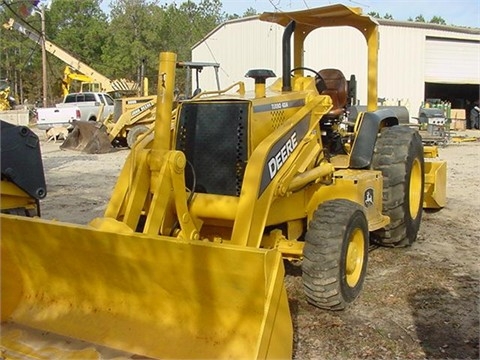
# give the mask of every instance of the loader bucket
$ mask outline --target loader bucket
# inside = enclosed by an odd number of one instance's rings
[[[84,153],[93,154],[106,153],[112,151],[113,147],[107,134],[105,126],[97,122],[77,121],[73,121],[74,128],[59,148],[66,149],[84,152]]]
[[[446,195],[447,173],[447,165],[445,161],[425,161],[425,174],[424,197],[423,207],[435,209],[443,208],[446,204]]]
[[[104,231],[90,227],[1,214],[1,275],[2,355],[24,350],[27,354],[41,347],[25,343],[34,337],[28,332],[34,332],[53,337],[51,343],[41,346],[42,351],[69,352],[62,347],[72,343],[72,338],[89,342],[82,350],[76,349],[71,358],[83,350],[86,357],[92,355],[93,347],[101,356],[102,350],[125,351],[138,357],[165,358],[220,358],[225,359],[292,358],[292,327],[285,288],[283,283],[284,269],[280,253],[275,250],[265,250],[231,245],[186,241],[160,236],[154,237],[126,231],[122,234]],[[68,337],[66,341],[59,341],[57,335]]]

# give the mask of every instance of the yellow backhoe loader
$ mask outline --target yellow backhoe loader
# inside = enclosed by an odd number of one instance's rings
[[[172,127],[176,55],[168,52],[160,53],[156,119],[153,132],[139,140],[129,154],[102,219],[98,217],[85,226],[1,214],[2,258],[2,356],[7,357],[22,353],[47,358],[98,356],[122,357],[118,351],[154,358],[284,359],[292,356],[293,331],[284,282],[284,259],[301,262],[306,300],[323,309],[342,310],[358,297],[364,282],[370,237],[388,246],[406,246],[415,241],[420,224],[426,181],[422,141],[417,131],[401,124],[392,109],[376,110],[376,64],[378,37],[376,21],[355,8],[335,5],[290,13],[263,13],[260,19],[284,25],[282,77],[266,89],[265,80],[275,75],[270,70],[254,69],[246,74],[255,81],[255,92],[246,92],[243,81],[221,91],[205,92],[178,104]],[[369,46],[369,85],[368,109],[358,117],[351,131],[340,132],[341,111],[345,103],[346,82],[339,71],[314,71],[314,76],[305,76],[302,62],[303,42],[308,33],[320,26],[347,25],[360,29]],[[438,193],[435,176],[428,180]],[[73,338],[91,343],[74,344]],[[293,68],[289,57],[293,49]]]
[[[88,153],[102,153],[111,151],[113,146],[127,146],[131,148],[140,136],[144,135],[152,129],[155,121],[156,105],[157,98],[153,96],[146,96],[142,97],[129,97],[116,100],[115,109],[114,113],[105,119],[102,125],[90,122],[75,122],[74,128],[66,140],[61,146],[62,149],[66,149],[80,151]],[[176,96],[175,103],[193,97],[201,91],[199,87],[199,73],[206,67],[213,67],[215,71],[217,89],[220,90],[218,71],[220,65],[218,63],[198,62],[178,62],[176,66],[187,70],[186,84],[183,98]],[[191,72],[195,70],[196,87],[193,93],[191,91]]]

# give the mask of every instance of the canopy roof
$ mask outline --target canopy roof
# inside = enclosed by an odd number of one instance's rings
[[[260,19],[264,21],[276,23],[285,27],[290,21],[294,20],[297,26],[311,30],[321,27],[342,26],[351,26],[356,28],[363,32],[368,29],[374,28],[378,26],[378,22],[374,19],[367,15],[363,15],[362,9],[358,7],[350,7],[340,4],[336,4],[323,7],[298,11],[288,12],[265,12],[260,15]]]
[[[285,27],[294,20],[295,25],[294,46],[293,50],[294,60],[294,67],[299,67],[303,66],[304,41],[309,33],[318,28],[325,27],[330,27],[349,26],[358,29],[365,37],[368,49],[368,62],[367,106],[369,111],[375,110],[377,106],[378,37],[378,29],[379,23],[373,18],[367,15],[363,15],[362,9],[357,7],[350,7],[340,4],[336,4],[323,7],[290,12],[266,12],[260,15],[260,20],[275,23]]]

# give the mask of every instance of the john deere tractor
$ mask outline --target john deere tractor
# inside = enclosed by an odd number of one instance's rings
[[[83,226],[40,219],[2,215],[2,343],[16,349],[43,349],[34,341],[50,341],[47,349],[72,353],[71,341],[58,341],[52,333],[93,343],[101,354],[105,347],[152,358],[288,358],[292,356],[293,330],[284,282],[284,259],[301,262],[306,299],[317,308],[342,310],[358,297],[365,279],[370,238],[387,246],[407,246],[416,240],[421,220],[423,199],[446,194],[442,186],[443,162],[431,167],[437,171],[426,173],[423,144],[417,131],[400,123],[394,109],[376,109],[378,23],[357,8],[333,5],[327,7],[286,13],[263,13],[259,19],[284,25],[282,76],[266,88],[266,79],[277,76],[269,69],[252,69],[246,72],[256,89],[248,93],[242,81],[226,89],[204,92],[179,104],[173,114],[176,54],[168,52],[160,53],[156,118],[153,132],[138,140],[125,164],[103,216]],[[364,34],[368,48],[368,110],[359,114],[354,123],[345,123],[343,114],[348,100],[348,83],[339,69],[313,69],[302,63],[303,43],[309,32],[323,26],[352,26]],[[28,328],[42,329],[40,339],[29,337]]]

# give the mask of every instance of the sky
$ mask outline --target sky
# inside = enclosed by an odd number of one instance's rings
[[[418,15],[422,15],[427,22],[434,16],[440,16],[446,21],[447,25],[454,25],[480,28],[480,0],[370,0],[348,0],[342,1],[320,0],[221,0],[223,5],[223,11],[229,14],[235,14],[242,15],[249,8],[254,8],[259,13],[266,11],[272,12],[277,11],[289,11],[300,10],[339,3],[354,7],[361,7],[366,14],[373,11],[379,13],[382,17],[387,13],[392,15],[395,21],[406,21],[410,18],[415,19]],[[104,11],[108,11],[108,0],[103,0],[104,6]],[[171,0],[160,0],[162,4],[171,3]],[[187,0],[175,0],[177,4],[185,2]],[[190,0],[198,3],[200,0]]]

